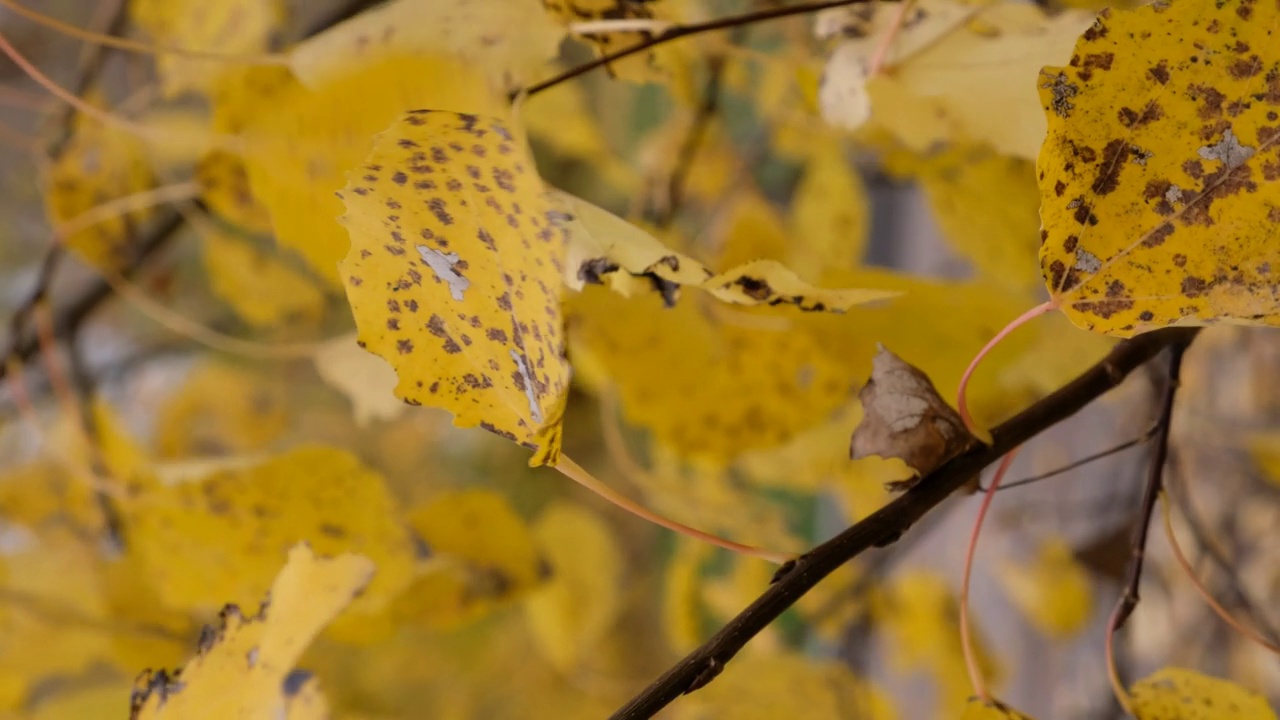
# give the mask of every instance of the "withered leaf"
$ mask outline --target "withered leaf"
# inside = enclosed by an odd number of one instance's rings
[[[858,394],[865,414],[851,437],[850,456],[855,460],[873,456],[902,459],[916,474],[908,480],[889,484],[891,489],[905,490],[926,474],[979,441],[966,428],[958,414],[940,396],[927,375],[882,346],[878,347],[870,379]]]

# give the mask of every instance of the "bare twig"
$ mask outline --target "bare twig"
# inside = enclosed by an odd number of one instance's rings
[[[1117,345],[1103,360],[1069,383],[992,430],[993,444],[980,446],[949,461],[922,479],[916,486],[860,522],[779,570],[772,585],[754,602],[705,643],[688,655],[611,716],[615,720],[634,720],[651,717],[680,696],[710,683],[748,642],[825,577],[851,559],[872,548],[890,545],[917,521],[983,469],[1014,448],[1074,414],[1120,383],[1127,375],[1171,345],[1188,343],[1197,329],[1169,329],[1143,335]]]
[[[1071,462],[1047,472],[1023,478],[1016,481],[1001,484],[996,492],[1003,492],[1013,488],[1029,485],[1057,476],[1138,445],[1147,441],[1154,437],[1159,425],[1153,423],[1142,435],[1080,459]],[[987,488],[980,485],[976,492],[987,493]]]
[[[708,60],[708,76],[700,103],[696,111],[691,125],[677,154],[677,159],[669,180],[665,207],[656,220],[655,225],[660,228],[666,228],[673,222],[683,203],[685,186],[698,152],[704,142],[719,108],[725,62],[724,56],[715,56]]]

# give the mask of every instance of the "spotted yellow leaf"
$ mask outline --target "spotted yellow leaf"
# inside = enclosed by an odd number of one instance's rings
[[[540,0],[551,18],[570,26],[574,23],[629,20],[669,20],[669,3],[664,0]],[[598,54],[614,52],[637,44],[658,34],[660,27],[629,31],[594,31],[581,33],[577,37],[595,48]],[[607,65],[611,74],[622,79],[635,82],[649,82],[663,77],[658,54],[652,50]]]
[[[135,228],[153,213],[147,210],[139,210],[104,219],[87,227],[74,228],[85,214],[104,203],[147,190],[155,180],[146,158],[146,148],[142,141],[126,131],[82,114],[76,114],[69,141],[49,168],[45,189],[46,208],[52,225],[70,227],[73,231],[63,238],[65,244],[91,265],[117,270],[132,263],[138,249],[132,242]]]
[[[527,594],[550,573],[537,548],[530,528],[501,494],[486,490],[449,491],[410,513],[408,520],[431,553],[422,575],[396,600],[395,611],[399,617],[435,628],[446,628],[474,620],[501,606]]]
[[[1131,701],[1138,720],[1275,720],[1278,715],[1263,696],[1228,681],[1203,675],[1194,671],[1175,667],[1166,667],[1141,680],[1130,689]]]
[[[306,540],[320,552],[356,551],[378,564],[378,575],[355,604],[361,613],[379,612],[411,581],[416,559],[414,546],[382,478],[347,452],[317,446],[300,448],[266,460],[144,490],[121,500],[131,553],[137,553],[162,601],[169,606],[206,611],[227,600],[246,604],[266,590],[281,556],[295,543]]]
[[[1009,598],[1037,629],[1053,638],[1067,638],[1082,630],[1093,613],[1093,597],[1090,579],[1084,567],[1076,560],[1072,549],[1064,538],[1050,538],[1040,546],[1033,561],[1027,564],[1007,562],[1001,566],[997,575]]]
[[[478,425],[536,451],[530,464],[555,464],[559,451],[562,416],[568,388],[569,366],[565,358],[560,300],[565,241],[524,143],[495,118],[419,109],[403,116],[377,138],[372,152],[342,192],[352,246],[341,268],[362,345],[392,364],[400,380],[395,393],[408,402],[446,408],[462,428]]]
[[[1127,11],[1104,11],[1080,38],[1069,66],[1045,68],[1038,82],[1049,129],[1038,163],[1042,204],[1041,269],[1055,304],[1079,327],[1123,337],[1170,325],[1201,325],[1217,322],[1280,325],[1280,246],[1274,234],[1280,215],[1280,66],[1275,29],[1280,20],[1280,5],[1252,0],[1170,0]]]
[[[534,644],[554,668],[570,674],[582,659],[594,653],[617,621],[622,601],[621,574],[625,565],[621,550],[611,528],[598,516],[579,505],[561,502],[549,506],[533,527],[534,538],[549,564],[549,580],[525,602],[526,616]]]
[[[205,2],[201,0],[135,0],[128,5],[132,19],[152,37],[168,46],[190,50],[251,55],[265,52],[272,34],[285,20],[285,3],[281,0],[221,0],[217,2]],[[164,53],[157,56],[157,70],[164,95],[170,97],[189,91],[206,92],[229,66],[227,60],[183,57],[177,53]]]
[[[376,567],[368,558],[348,553],[333,557],[318,556],[304,543],[289,550],[287,563],[276,577],[258,611],[249,615],[233,604],[223,607],[218,625],[203,634],[195,656],[178,671],[150,670],[137,679],[129,720],[162,720],[166,718],[189,720],[220,720],[226,718],[281,718],[285,720],[319,720],[330,716],[318,689],[318,682],[311,673],[294,666],[317,634],[342,611],[369,582]]]
[[[703,289],[724,302],[745,305],[794,305],[805,311],[844,311],[856,305],[896,297],[897,292],[871,289],[826,289],[811,285],[790,269],[774,260],[755,259],[716,274],[695,259],[670,248],[641,228],[579,198],[559,191],[552,193],[561,209],[561,221],[568,230],[569,252],[565,281],[573,288],[587,283],[606,284],[624,296],[653,291],[657,291],[668,305],[675,305],[681,285],[689,285]],[[781,224],[776,221],[776,231],[758,241],[764,247],[785,239]],[[755,233],[760,223],[743,221],[735,224],[742,232]]]

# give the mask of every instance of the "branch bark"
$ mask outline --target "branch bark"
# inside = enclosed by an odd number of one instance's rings
[[[876,512],[779,570],[768,590],[706,642],[683,659],[611,716],[612,720],[638,720],[652,717],[680,696],[710,683],[748,642],[825,577],[851,559],[872,548],[886,546],[898,539],[908,528],[983,469],[1014,448],[1074,414],[1122,382],[1126,376],[1172,344],[1189,342],[1198,329],[1163,329],[1118,344],[1108,356],[1075,379],[992,430],[993,445],[979,447],[957,457],[932,472],[911,489]]]

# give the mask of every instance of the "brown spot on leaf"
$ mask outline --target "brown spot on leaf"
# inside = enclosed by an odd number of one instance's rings
[[[1148,73],[1156,82],[1163,85],[1168,83],[1170,76],[1166,60],[1160,60],[1158,64],[1148,69]]]
[[[1104,148],[1102,162],[1099,167],[1099,172],[1090,189],[1097,195],[1106,195],[1118,188],[1120,175],[1130,153],[1130,147],[1124,140],[1113,139]]]
[[[1163,223],[1150,233],[1148,237],[1143,240],[1142,246],[1148,248],[1152,248],[1160,246],[1174,231],[1173,223],[1168,222]]]

